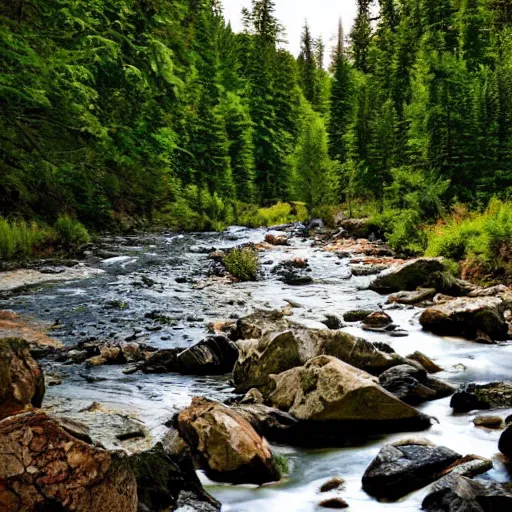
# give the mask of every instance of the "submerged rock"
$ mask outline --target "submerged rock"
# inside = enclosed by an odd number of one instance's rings
[[[61,427],[59,422],[41,411],[33,411],[26,413],[12,416],[0,422],[0,502],[3,512],[38,512],[43,510],[64,512],[68,511],[85,512],[137,512],[137,488],[135,478],[128,459],[122,452],[111,452],[78,439]]]
[[[44,374],[40,366],[31,356],[28,345],[23,339],[15,338],[0,339],[0,419],[16,414],[29,405],[40,408],[45,392]]]
[[[287,309],[281,310],[256,310],[252,313],[242,318],[238,319],[237,324],[237,339],[248,340],[260,339],[265,334],[275,332],[282,332],[290,327],[290,323],[289,319],[291,312]]]
[[[182,437],[191,447],[200,465],[212,479],[236,483],[249,483],[260,484],[280,480],[279,470],[266,441],[258,435],[249,423],[238,413],[219,403],[202,398],[194,398],[191,405],[179,413],[177,420],[177,427]]]
[[[438,447],[431,444],[427,441],[400,441],[395,443],[385,445],[364,473],[362,480],[363,489],[369,494],[379,499],[395,501],[415,490],[419,489],[433,482],[442,476],[442,472],[463,456],[445,447]]]
[[[345,481],[343,478],[339,477],[334,477],[327,481],[320,487],[319,492],[329,492],[333,490],[341,488],[344,485]]]
[[[420,288],[414,291],[402,291],[395,293],[391,295],[387,299],[389,303],[396,303],[410,305],[414,305],[426,301],[431,300],[435,296],[437,292],[435,288]]]
[[[494,340],[507,340],[509,327],[504,317],[504,303],[502,299],[497,297],[486,297],[484,298],[460,298],[430,307],[423,311],[420,317],[420,323],[424,329],[438,335],[445,335],[460,336],[470,339],[475,339],[483,334]]]
[[[429,512],[493,512],[509,510],[512,508],[512,483],[500,483],[475,480],[456,474],[450,474],[441,479],[433,485],[429,493],[422,502],[422,510]]]
[[[380,432],[427,428],[430,424],[430,418],[401,401],[381,387],[376,378],[333,357],[319,356],[309,361],[302,367],[297,367],[277,375],[272,375],[265,394],[268,402],[275,407],[288,412],[301,421],[343,424],[348,427],[359,426]]]
[[[494,382],[486,384],[479,384],[469,383],[463,384],[451,398],[450,406],[457,412],[468,412],[475,409],[508,408],[512,407],[512,382]]]
[[[411,405],[417,405],[425,401],[434,400],[449,396],[455,392],[456,388],[440,380],[429,377],[426,371],[407,364],[393,367],[382,373],[379,377],[379,381],[382,387],[403,401]]]
[[[178,355],[177,360],[179,367],[179,371],[186,374],[205,375],[212,375],[228,373],[232,371],[238,356],[238,350],[235,344],[225,336],[219,335],[214,336],[209,336],[193,346],[185,350]]]
[[[432,273],[445,270],[442,260],[438,258],[417,258],[392,267],[380,274],[370,285],[370,289],[382,294],[404,291],[413,291],[420,287],[424,287],[429,283]]]
[[[395,353],[389,353],[378,349],[374,344],[340,331],[304,329],[291,329],[277,334],[267,334],[258,340],[250,340],[238,342],[240,354],[233,373],[234,382],[237,392],[244,392],[253,387],[260,387],[265,385],[270,374],[278,374],[295,367],[302,366],[309,360],[319,355],[326,355],[333,356],[351,365],[369,372],[377,374],[391,367],[406,362],[404,358]]]

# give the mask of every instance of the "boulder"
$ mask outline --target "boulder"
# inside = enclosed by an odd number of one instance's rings
[[[191,456],[188,452],[177,456],[166,449],[162,443],[159,442],[147,450],[133,454],[129,459],[136,479],[139,504],[138,512],[166,512],[173,509],[181,502],[185,501],[191,510],[206,512],[216,512],[220,510],[220,503],[208,494],[202,486],[196,474]]]
[[[242,318],[238,319],[237,324],[237,339],[248,340],[258,339],[268,333],[275,333],[284,331],[290,327],[289,317],[291,313],[289,309],[284,309],[280,310],[256,310],[252,313]]]
[[[437,373],[443,371],[443,368],[437,365],[434,361],[424,354],[418,351],[415,352],[405,357],[409,360],[415,361],[421,365],[428,373]]]
[[[352,310],[345,313],[344,312],[343,318],[345,321],[350,323],[364,321],[364,320],[375,312],[374,310]]]
[[[145,373],[158,373],[179,372],[180,365],[178,361],[178,355],[185,350],[182,348],[172,348],[170,349],[161,349],[150,354],[146,361],[145,361],[138,366],[138,369]]]
[[[419,287],[425,287],[429,282],[432,273],[445,270],[442,260],[438,258],[417,258],[389,268],[377,276],[375,280],[370,285],[370,289],[379,293],[386,294],[401,291],[411,291],[415,290]]]
[[[326,325],[327,329],[336,330],[343,328],[345,326],[341,318],[336,315],[332,314],[326,314],[325,316],[325,320],[321,321]]]
[[[380,386],[377,379],[369,374],[333,357],[327,356],[320,356],[310,360],[302,367],[297,367],[277,375],[272,375],[266,390],[266,399],[269,404],[287,412],[299,420],[309,422],[322,422],[325,426],[330,422],[335,428],[344,427],[353,427],[381,432],[386,431],[399,431],[403,429],[423,429],[430,426],[430,418],[401,401]]]
[[[340,488],[344,485],[345,481],[343,478],[339,477],[334,477],[327,481],[320,487],[319,492],[329,492]]]
[[[486,384],[479,384],[469,383],[463,384],[451,398],[450,406],[454,409],[454,412],[467,412],[477,409],[495,409],[508,408],[512,407],[512,382],[494,382]]]
[[[3,512],[73,511],[78,512],[136,512],[138,503],[136,481],[127,456],[122,452],[111,452],[78,439],[61,427],[58,421],[41,411],[33,411],[12,416],[0,422],[0,502]]]
[[[462,279],[458,279],[448,272],[443,271],[432,272],[428,283],[430,287],[435,288],[438,293],[453,297],[459,297],[468,296],[479,288],[475,285]]]
[[[369,494],[381,500],[395,501],[415,490],[419,489],[433,482],[442,476],[442,472],[463,456],[445,447],[437,447],[425,440],[417,441],[405,440],[383,446],[376,457],[365,471],[362,480],[363,489]]]
[[[430,307],[423,311],[419,320],[424,329],[438,335],[459,336],[473,340],[483,334],[494,340],[507,340],[509,327],[504,317],[504,303],[502,299],[497,297],[471,298],[464,297]]]
[[[480,415],[473,418],[473,424],[477,427],[483,427],[491,429],[502,429],[504,425],[503,419],[499,416]]]
[[[369,221],[369,219],[365,218],[359,219],[346,219],[341,221],[338,226],[344,229],[350,237],[358,239],[366,239],[370,236],[371,232],[371,227]]]
[[[426,370],[406,364],[396,366],[385,371],[379,377],[380,385],[385,389],[403,401],[411,405],[417,405],[425,401],[434,400],[448,396],[456,392],[454,387],[442,381],[428,376]]]
[[[475,480],[456,474],[450,474],[436,482],[432,487],[422,503],[422,510],[429,512],[495,512],[508,510],[512,509],[512,483],[500,483]]]
[[[278,246],[288,246],[289,244],[289,239],[287,235],[283,234],[274,234],[270,233],[265,236],[265,242],[271,245]]]
[[[232,371],[238,356],[238,350],[236,345],[225,336],[221,335],[209,336],[193,346],[180,353],[177,358],[181,373],[187,374],[204,375],[211,375],[224,374]]]
[[[500,437],[498,447],[501,453],[502,453],[512,460],[512,424],[509,424],[503,432]]]
[[[191,447],[200,465],[211,479],[235,483],[249,483],[260,484],[280,480],[280,474],[273,456],[265,439],[261,438],[247,421],[238,413],[219,403],[202,398],[194,398],[191,405],[179,413],[177,420],[177,428],[183,438]]]
[[[29,405],[40,408],[45,392],[44,374],[40,366],[31,356],[28,344],[21,338],[2,338],[0,342],[0,419],[16,414]]]
[[[317,505],[322,508],[335,509],[344,509],[349,507],[349,506],[346,501],[339,497],[334,497],[336,498],[330,498],[322,501]]]
[[[392,321],[391,317],[386,313],[382,311],[376,311],[366,317],[363,321],[363,327],[381,328],[391,325]]]
[[[351,365],[377,375],[390,367],[406,362],[404,358],[393,352],[389,353],[378,349],[376,345],[338,330],[291,329],[275,334],[269,333],[258,340],[239,341],[239,357],[234,369],[233,378],[237,392],[244,392],[253,387],[260,387],[265,385],[270,374],[278,374],[295,367],[302,366],[310,359],[319,355],[328,355],[333,356]]]
[[[387,300],[390,303],[396,303],[410,305],[415,305],[422,302],[431,300],[435,296],[437,292],[435,288],[419,288],[414,291],[400,291],[389,296]]]

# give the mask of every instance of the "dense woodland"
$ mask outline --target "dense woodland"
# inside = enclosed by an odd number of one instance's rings
[[[330,206],[345,203],[350,211],[370,203],[381,225],[392,223],[389,235],[399,245],[406,237],[411,249],[420,241],[414,231],[419,223],[433,221],[456,203],[465,203],[472,209],[483,208],[493,196],[506,200],[512,188],[512,3],[507,0],[358,0],[358,14],[350,34],[343,34],[341,22],[337,42],[332,50],[305,23],[298,59],[282,48],[287,35],[274,13],[274,0],[252,0],[252,8],[243,12],[245,31],[235,34],[223,16],[220,0],[3,0],[0,6],[0,216],[28,218],[50,223],[63,213],[75,216],[94,230],[107,227],[126,216],[138,216],[179,229],[209,229],[254,218],[258,206],[284,201],[305,202],[311,214],[321,215]]]

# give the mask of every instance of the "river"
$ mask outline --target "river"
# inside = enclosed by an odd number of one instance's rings
[[[91,259],[88,264],[103,271],[83,280],[48,284],[0,300],[0,307],[56,323],[51,334],[67,345],[89,338],[117,340],[134,339],[159,348],[188,347],[204,337],[207,323],[215,320],[236,318],[259,308],[280,308],[294,302],[294,318],[314,327],[327,314],[339,314],[354,309],[384,307],[395,323],[410,333],[407,337],[393,338],[385,334],[366,332],[357,327],[346,327],[346,331],[373,341],[386,341],[402,356],[420,350],[445,369],[435,376],[455,384],[467,381],[486,382],[509,379],[512,374],[512,344],[485,345],[454,338],[441,338],[422,331],[417,320],[421,309],[410,307],[389,307],[384,297],[365,289],[370,277],[350,277],[348,260],[312,246],[311,241],[294,238],[291,247],[277,247],[260,254],[264,277],[257,282],[232,284],[226,281],[206,279],[205,274],[209,264],[205,250],[210,247],[223,248],[245,243],[262,241],[267,231],[260,229],[231,228],[223,233],[199,234],[166,234],[101,238],[99,249],[104,258]],[[511,479],[498,454],[497,443],[501,432],[473,427],[472,418],[477,414],[452,414],[448,398],[424,404],[418,408],[439,420],[428,431],[411,434],[396,434],[370,438],[361,444],[345,448],[306,450],[280,446],[273,448],[288,459],[291,475],[282,482],[261,487],[220,485],[200,476],[208,490],[221,501],[225,512],[313,511],[318,502],[331,495],[317,492],[320,485],[333,476],[340,476],[347,481],[341,495],[353,510],[368,512],[380,510],[418,510],[428,487],[396,503],[382,504],[367,496],[361,489],[361,475],[385,442],[408,437],[423,437],[462,453],[492,458],[495,468],[480,478],[504,481]],[[52,404],[96,401],[130,411],[144,421],[156,436],[163,430],[163,423],[195,396],[205,396],[222,401],[232,395],[229,377],[191,377],[172,374],[154,375],[141,374],[125,375],[121,366],[84,367],[53,364],[45,370],[63,373],[63,384],[48,388],[45,402]],[[282,284],[269,270],[278,262],[292,257],[307,258],[312,269],[313,284],[295,287]],[[168,323],[154,321],[155,314],[165,316]],[[503,410],[500,415],[506,417],[512,410]]]

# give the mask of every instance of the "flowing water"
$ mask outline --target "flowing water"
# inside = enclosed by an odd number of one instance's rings
[[[292,247],[281,247],[266,251],[260,256],[265,276],[257,282],[236,284],[207,280],[205,276],[209,263],[203,248],[232,246],[247,242],[261,242],[266,231],[231,228],[222,234],[155,235],[103,238],[101,244],[104,257],[88,263],[104,271],[84,280],[43,286],[0,301],[0,306],[55,323],[52,335],[69,345],[89,338],[142,341],[159,348],[191,346],[205,335],[208,321],[241,317],[256,308],[280,308],[294,302],[294,319],[315,327],[327,314],[341,314],[352,309],[384,307],[397,325],[409,332],[409,337],[393,338],[385,334],[364,332],[357,327],[346,327],[346,331],[373,341],[385,341],[403,356],[418,350],[429,356],[446,370],[435,376],[456,384],[467,381],[484,382],[510,379],[512,374],[512,344],[489,346],[454,338],[442,338],[423,332],[418,322],[420,309],[409,307],[398,308],[386,306],[386,298],[365,289],[369,277],[350,277],[347,260],[313,247],[310,241],[294,239]],[[209,491],[222,502],[225,512],[313,511],[320,500],[337,495],[343,497],[353,510],[368,512],[376,510],[419,510],[426,488],[392,504],[382,504],[367,496],[361,489],[362,474],[382,445],[393,440],[408,437],[424,437],[464,454],[472,453],[493,459],[494,469],[482,477],[503,482],[511,478],[498,454],[497,445],[500,432],[474,427],[471,421],[476,414],[452,414],[448,398],[424,404],[418,408],[440,421],[423,433],[376,436],[361,444],[347,448],[306,450],[280,446],[273,448],[288,459],[290,476],[280,483],[260,487],[221,485],[201,476]],[[233,393],[228,377],[197,377],[168,374],[159,375],[123,374],[121,366],[90,367],[54,364],[46,370],[56,370],[65,376],[62,385],[50,387],[45,400],[52,405],[71,401],[100,402],[136,413],[156,435],[164,429],[163,424],[179,409],[188,404],[193,396],[205,396],[223,401]],[[313,284],[294,288],[279,282],[269,270],[278,262],[292,257],[307,258],[312,269]],[[318,493],[319,486],[334,475],[346,479],[345,489],[340,493]],[[155,316],[166,317],[165,323],[152,320]],[[504,417],[512,411],[498,411]]]

